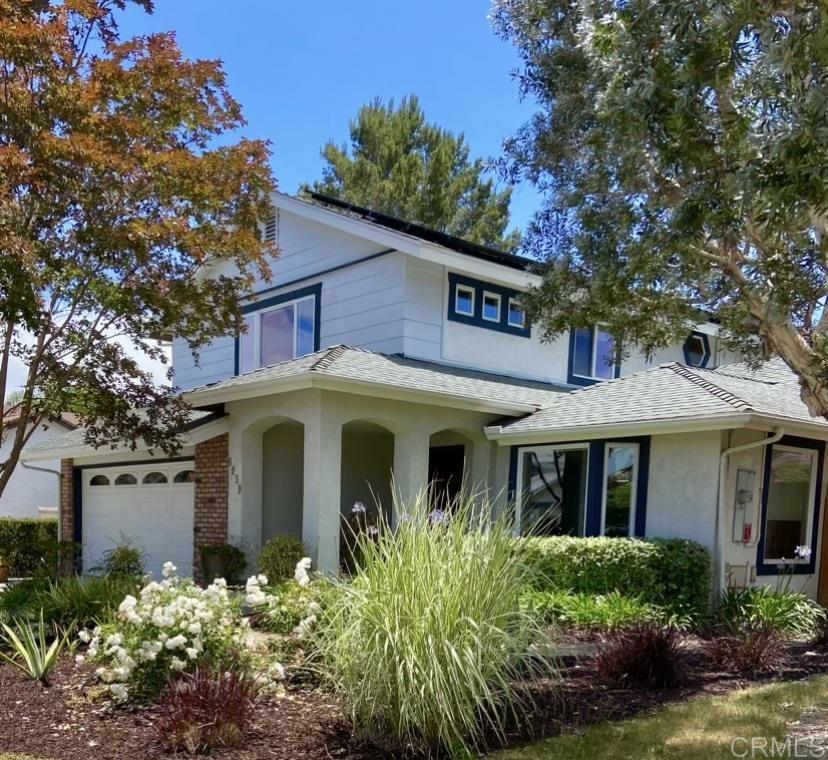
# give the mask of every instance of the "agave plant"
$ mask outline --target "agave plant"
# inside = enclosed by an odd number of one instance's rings
[[[48,685],[48,677],[55,665],[66,640],[66,635],[55,631],[55,636],[51,643],[47,642],[46,628],[41,610],[38,624],[34,626],[28,621],[19,622],[16,626],[16,630],[3,622],[2,626],[6,639],[12,651],[12,656],[0,651],[0,658],[22,671],[26,675],[44,685]]]

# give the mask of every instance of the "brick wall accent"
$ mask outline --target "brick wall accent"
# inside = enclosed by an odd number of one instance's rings
[[[71,542],[74,538],[74,485],[73,481],[74,469],[73,459],[61,459],[60,470],[59,519],[61,540]]]
[[[201,583],[201,569],[198,545],[226,543],[228,539],[229,454],[229,441],[227,433],[210,439],[195,446],[194,542],[193,553],[193,573],[196,580]]]
[[[65,542],[74,542],[75,517],[74,512],[74,459],[61,459],[60,470],[59,503],[59,521],[60,541]],[[60,553],[59,566],[60,575],[71,575],[76,571],[79,558],[75,556],[75,550],[71,548],[67,550],[61,549]],[[67,543],[67,547],[72,545]]]

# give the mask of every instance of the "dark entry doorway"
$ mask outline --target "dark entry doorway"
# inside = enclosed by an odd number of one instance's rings
[[[464,475],[465,457],[465,445],[460,444],[456,445],[432,446],[429,451],[429,482],[431,486],[431,497],[434,508],[445,509],[451,509],[455,503],[462,487]]]

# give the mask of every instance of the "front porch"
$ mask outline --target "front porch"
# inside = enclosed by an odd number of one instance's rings
[[[341,517],[348,514],[356,501],[371,509],[380,508],[391,518],[392,488],[403,503],[431,481],[450,494],[463,482],[495,492],[505,489],[508,477],[508,451],[487,440],[482,429],[494,416],[482,412],[318,389],[305,389],[226,403],[226,467],[227,511],[218,499],[201,499],[205,481],[215,483],[217,463],[213,457],[203,459],[210,472],[200,472],[199,450],[216,446],[217,437],[196,445],[195,545],[220,541],[240,542],[254,559],[262,544],[276,534],[301,536],[318,570],[331,573],[339,567]],[[217,536],[215,528],[225,520],[227,535]]]

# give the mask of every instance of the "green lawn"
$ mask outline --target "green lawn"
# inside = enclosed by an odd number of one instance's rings
[[[790,723],[797,720],[810,708],[828,706],[828,676],[820,676],[802,682],[776,684],[736,691],[728,695],[714,698],[700,698],[667,707],[653,715],[620,722],[597,724],[581,733],[566,735],[546,740],[521,748],[498,753],[492,760],[546,760],[551,757],[572,760],[617,760],[621,758],[680,758],[684,760],[731,760],[735,757],[750,757],[749,744],[735,744],[736,754],[730,749],[734,737],[766,737],[769,748],[771,738],[782,739],[798,729]]]

